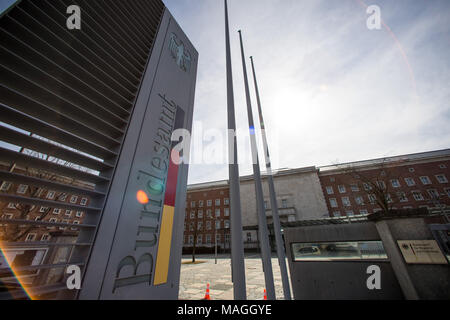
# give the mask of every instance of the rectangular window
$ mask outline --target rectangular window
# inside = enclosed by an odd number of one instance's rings
[[[341,214],[340,211],[334,211],[333,214],[334,217],[338,217],[342,215]]]
[[[435,176],[438,182],[441,183],[447,183],[448,181],[445,175],[443,174],[439,174],[441,175],[437,175]]]
[[[397,195],[400,202],[407,202],[408,200],[405,194],[405,192],[398,192]]]
[[[191,219],[195,219],[195,211],[191,211],[190,213],[190,217]]]
[[[414,198],[416,201],[420,201],[424,200],[422,193],[419,191],[413,191],[412,193]]]
[[[215,215],[216,217],[220,217],[221,213],[221,210],[219,209],[215,209]]]
[[[71,216],[72,211],[70,210],[65,210],[65,215],[67,216]]]
[[[228,243],[230,242],[230,234],[226,234],[225,237],[225,242]]]
[[[53,214],[60,214],[61,210],[62,209],[56,208],[53,210]]]
[[[368,197],[369,201],[371,204],[375,204],[376,200],[376,196],[373,194],[369,194]]]
[[[194,208],[195,208],[196,201],[195,203],[195,201],[191,201],[191,207]]]
[[[83,212],[81,211],[77,211],[76,213],[76,217],[82,217],[83,216]]]
[[[350,186],[352,191],[355,192],[359,192],[359,188],[357,184],[351,184]]]
[[[224,216],[228,217],[230,215],[229,208],[224,208]]]
[[[343,205],[349,207],[347,206],[351,206],[351,205],[350,201],[348,197],[342,197],[342,201]]]
[[[445,164],[440,164],[439,167],[441,169],[446,169],[447,168]]]
[[[212,206],[212,200],[207,200],[207,205],[208,207]]]
[[[287,208],[288,206],[287,199],[282,199],[282,202],[281,207],[283,208]]]
[[[329,199],[330,205],[332,208],[337,208],[338,206],[337,202],[335,198],[331,198]]]
[[[334,191],[332,186],[327,186],[326,188],[327,194],[332,195],[330,194],[334,194]]]
[[[211,221],[206,221],[206,230],[211,230]]]
[[[189,244],[193,244],[194,240],[194,239],[193,235],[189,235]]]
[[[207,244],[211,244],[211,235],[209,234],[207,235],[206,236],[206,242]]]
[[[392,187],[397,188],[401,187],[400,186],[399,180],[397,179],[392,179],[391,182]]]
[[[43,234],[41,238],[41,241],[48,241],[50,239],[50,235],[47,233],[45,234]]]
[[[346,216],[354,216],[354,212],[350,210],[351,211],[346,211]]]
[[[434,200],[438,200],[440,196],[439,197],[439,192],[435,189],[431,189],[427,190],[427,191],[430,197],[430,199]]]
[[[16,204],[11,202],[11,203],[8,204],[7,208],[12,209],[16,209]]]
[[[369,191],[373,188],[369,185],[371,184],[365,183],[363,183],[364,190],[367,191]]]
[[[209,208],[206,212],[206,214],[208,218],[212,218],[212,210],[210,209]]]
[[[12,184],[9,182],[5,181],[3,182],[2,183],[0,189],[2,191],[8,191]]]
[[[225,220],[224,223],[224,227],[225,229],[229,229],[230,227],[230,221],[229,220]]]
[[[215,202],[215,206],[220,206],[221,200],[220,199],[216,199]]]
[[[364,205],[364,198],[362,196],[358,196],[356,197],[355,198],[355,202],[359,205]]]
[[[376,181],[376,184],[379,189],[384,190],[386,189],[386,185],[384,181]]]
[[[386,260],[388,258],[383,246],[382,241],[357,241],[353,242],[326,242],[304,243],[295,243],[291,244],[292,256],[294,257],[294,261],[335,261],[358,260]]]
[[[47,199],[54,199],[55,193],[54,191],[48,191],[47,196],[46,195]]]
[[[63,193],[59,195],[58,200],[61,201],[65,201],[67,198],[67,194],[65,193]]]
[[[199,221],[197,225],[197,230],[202,231],[203,229],[203,222],[201,221]]]
[[[70,203],[76,203],[78,199],[78,196],[71,196],[70,201]]]
[[[20,184],[17,189],[17,193],[20,194],[25,194],[28,188],[28,185]]]
[[[225,198],[224,201],[224,205],[229,205],[229,198]]]
[[[393,201],[391,196],[389,193],[385,195],[386,199],[388,203],[392,203]]]
[[[36,234],[34,233],[29,233],[26,237],[25,241],[34,241],[36,237]]]
[[[216,221],[215,224],[215,229],[217,230],[221,228],[221,224],[220,221]]]
[[[199,200],[199,207],[203,207],[204,201],[203,200]]]
[[[203,218],[203,210],[198,210],[198,218],[201,218],[199,219]]]
[[[340,193],[345,193],[346,191],[346,189],[344,185],[338,185],[338,189]]]
[[[80,205],[85,206],[87,204],[87,200],[89,199],[85,198],[82,198],[80,202]]]
[[[409,186],[415,186],[415,182],[413,178],[407,177],[409,178],[406,178],[404,179],[408,187]]]
[[[364,209],[362,209],[361,211],[360,209],[360,214],[363,215],[367,215],[368,214],[368,210]]]
[[[431,181],[428,176],[421,176],[420,179],[423,185],[427,185],[431,184]]]

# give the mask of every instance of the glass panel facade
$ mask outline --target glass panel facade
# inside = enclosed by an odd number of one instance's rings
[[[349,242],[326,242],[304,243],[295,243],[291,244],[292,256],[294,257],[294,261],[335,261],[358,260],[385,260],[388,258],[381,241],[351,241]]]

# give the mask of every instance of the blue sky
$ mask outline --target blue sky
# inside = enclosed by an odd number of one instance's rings
[[[448,148],[450,144],[450,71],[450,1],[421,0],[365,1],[366,5],[378,5],[381,10],[381,18],[389,29],[369,30],[366,25],[367,15],[365,9],[358,0],[229,0],[230,26],[237,125],[244,130],[247,126],[247,118],[240,52],[237,30],[242,28],[246,55],[254,55],[270,147],[276,154],[274,167],[289,168],[328,164]],[[200,54],[197,81],[194,120],[206,130],[213,128],[226,129],[226,99],[223,0],[164,0],[166,5],[184,30]],[[189,184],[228,178],[227,165],[194,165],[190,167]],[[251,162],[240,165],[240,175],[251,174]],[[256,109],[253,85],[250,81],[254,114]],[[246,145],[248,137],[237,138],[240,146]],[[247,59],[247,69],[250,75],[251,69]]]

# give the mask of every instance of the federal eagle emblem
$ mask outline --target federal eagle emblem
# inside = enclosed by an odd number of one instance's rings
[[[171,33],[169,43],[169,49],[173,58],[175,59],[177,64],[183,71],[188,72],[190,71],[191,61],[191,57],[190,53],[186,50],[184,45],[182,41],[177,39],[177,36],[173,33]]]

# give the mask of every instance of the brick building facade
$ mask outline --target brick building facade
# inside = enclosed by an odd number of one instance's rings
[[[361,214],[369,214],[382,210],[378,200],[383,194],[390,209],[411,209],[420,208],[437,209],[443,206],[450,206],[450,170],[450,150],[437,151],[356,162],[324,167],[319,168],[319,176],[330,216],[349,216]]]

